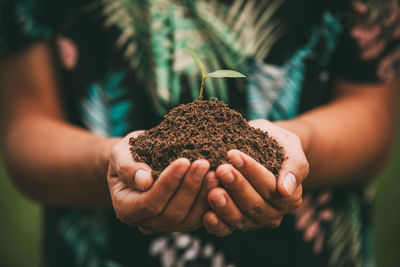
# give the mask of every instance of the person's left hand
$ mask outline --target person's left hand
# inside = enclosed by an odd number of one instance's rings
[[[205,213],[203,217],[204,225],[208,232],[220,236],[228,235],[235,230],[247,231],[267,227],[275,228],[279,226],[285,214],[295,211],[302,204],[302,183],[308,174],[309,166],[299,138],[294,134],[266,120],[257,120],[248,122],[251,126],[267,131],[269,135],[276,139],[283,148],[287,158],[284,163],[277,179],[270,171],[249,156],[237,150],[228,151],[227,157],[232,164],[224,164],[218,167],[216,171],[217,178],[223,187],[216,187],[208,193],[208,200],[212,210]]]

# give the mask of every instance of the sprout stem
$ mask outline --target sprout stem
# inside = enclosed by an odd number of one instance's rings
[[[199,99],[201,102],[203,99],[203,95],[204,87],[206,79],[210,77],[217,78],[223,78],[221,77],[228,78],[241,78],[245,77],[244,75],[238,72],[230,70],[219,70],[206,74],[206,69],[204,64],[193,50],[193,49],[188,46],[187,48],[189,52],[196,64],[199,68],[200,70],[202,75],[202,79],[200,92]]]
[[[203,94],[205,79],[206,81],[207,77],[202,76],[202,79],[200,92],[199,99],[200,101],[203,100]]]

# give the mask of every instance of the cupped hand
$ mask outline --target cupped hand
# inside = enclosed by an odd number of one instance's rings
[[[189,231],[198,228],[202,223],[202,216],[209,207],[206,196],[209,190],[216,187],[218,183],[215,172],[208,172],[210,166],[207,160],[197,160],[192,163],[187,159],[182,158],[174,161],[162,172],[157,180],[153,181],[150,167],[144,163],[134,161],[129,150],[129,138],[139,136],[144,131],[136,131],[128,135],[113,147],[107,177],[113,205],[117,217],[123,222],[137,227],[145,234],[150,234],[158,232]]]
[[[309,166],[299,138],[294,134],[266,120],[256,120],[248,123],[252,126],[268,132],[269,135],[276,139],[283,148],[287,158],[284,162],[278,178],[251,157],[237,150],[228,151],[227,157],[232,164],[223,164],[217,168],[216,175],[219,182],[223,187],[214,188],[208,194],[208,200],[212,210],[205,213],[203,219],[206,229],[211,233],[220,236],[228,235],[235,230],[255,230],[264,227],[270,227],[274,228],[279,226],[285,214],[295,211],[302,204],[302,183],[308,174]]]

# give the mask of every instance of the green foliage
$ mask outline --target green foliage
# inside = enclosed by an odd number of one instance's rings
[[[229,78],[242,78],[247,77],[242,74],[236,71],[228,70],[218,70],[211,73],[206,74],[207,78],[209,77],[218,78],[224,77]]]
[[[190,54],[193,58],[196,64],[199,68],[201,72],[203,77],[204,77],[206,73],[206,69],[204,64],[200,59],[198,56],[191,47],[187,47],[188,50]]]
[[[187,49],[190,54],[193,58],[193,59],[200,70],[202,75],[202,80],[200,93],[199,98],[201,101],[203,98],[204,84],[208,77],[209,78],[242,78],[246,77],[246,76],[236,71],[230,70],[217,70],[213,72],[209,73],[206,74],[206,69],[205,65],[191,47],[188,46]]]
[[[278,18],[275,14],[285,1],[281,0],[267,1],[251,1],[235,0],[231,1],[191,0],[178,1],[174,0],[106,0],[94,1],[84,10],[89,15],[102,16],[105,28],[114,27],[118,28],[120,33],[115,44],[122,53],[140,83],[148,90],[153,105],[159,114],[163,115],[168,111],[168,107],[178,105],[183,88],[189,89],[192,97],[197,99],[199,87],[196,81],[197,73],[188,68],[190,54],[185,50],[189,40],[196,40],[195,51],[209,60],[205,62],[210,70],[219,70],[225,68],[243,71],[246,67],[248,57],[261,61],[268,55],[272,47],[286,32],[286,24]],[[228,85],[226,79],[211,79],[207,85],[208,96],[217,97],[222,100],[228,100]],[[181,80],[189,81],[182,85]]]

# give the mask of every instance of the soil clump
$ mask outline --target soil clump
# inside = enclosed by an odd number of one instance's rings
[[[210,170],[215,170],[219,165],[229,162],[226,156],[227,152],[232,149],[237,149],[252,157],[268,169],[277,177],[285,157],[283,149],[278,143],[265,132],[250,126],[246,120],[241,114],[231,109],[224,102],[214,99],[209,100],[197,101],[181,105],[171,110],[160,124],[136,138],[130,138],[131,152],[134,160],[148,164],[152,169],[154,178],[158,178],[159,174],[175,159],[184,157],[192,161],[202,158],[208,160],[211,166]]]

